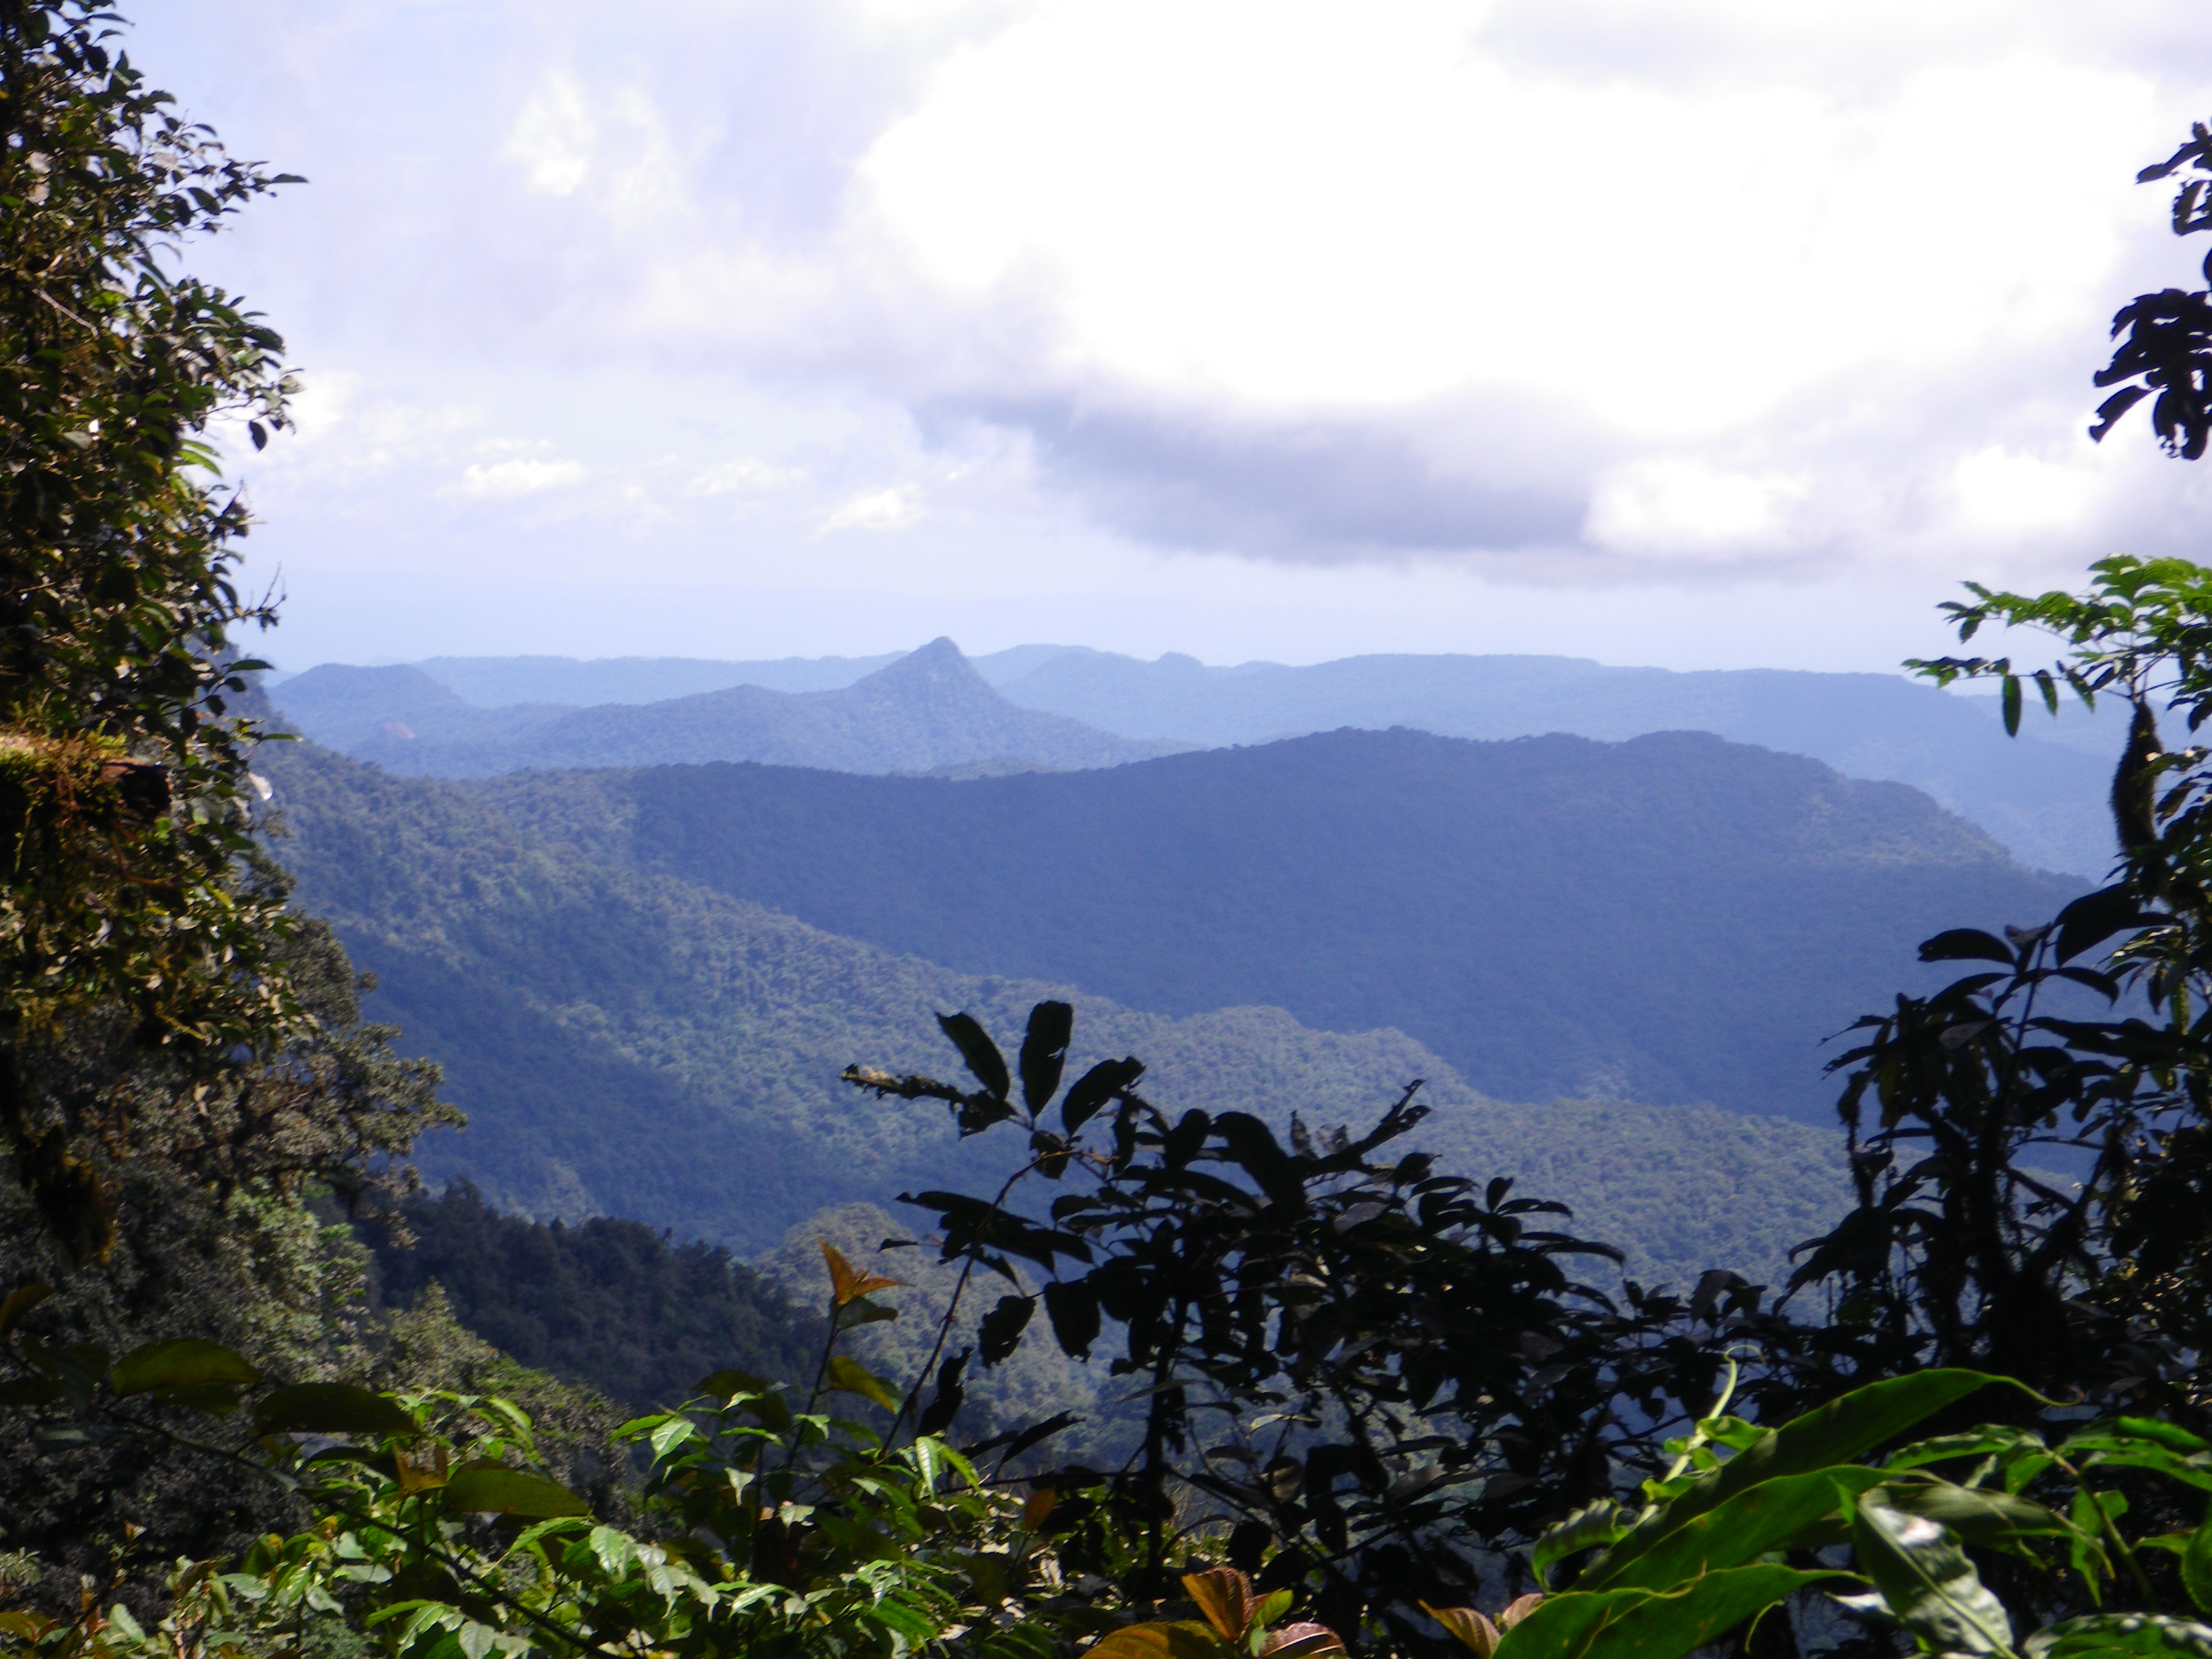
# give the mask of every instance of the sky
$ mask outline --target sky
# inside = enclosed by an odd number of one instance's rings
[[[237,152],[307,176],[185,257],[269,314],[300,374],[296,430],[229,462],[258,513],[246,574],[283,588],[287,621],[263,647],[283,668],[457,654],[776,656],[878,653],[949,633],[973,653],[1034,641],[1297,663],[1372,651],[1546,651],[1662,666],[1881,670],[1948,643],[1933,607],[1966,578],[2021,587],[2076,583],[2088,560],[2118,550],[2203,556],[2212,468],[2163,457],[2137,414],[2102,447],[2084,436],[2111,313],[2137,291],[2196,283],[2204,247],[2170,235],[2167,186],[2131,182],[2212,112],[2212,18],[2185,0],[667,0],[648,9],[544,0],[140,0],[132,55]]]

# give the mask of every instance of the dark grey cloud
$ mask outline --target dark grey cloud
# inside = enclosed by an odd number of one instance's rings
[[[1589,470],[1610,447],[1585,424],[1529,400],[1490,399],[1429,412],[1428,420],[1383,419],[1338,412],[1276,417],[1118,399],[1060,396],[973,402],[943,410],[1017,429],[1028,437],[1042,483],[1073,500],[1085,514],[1146,543],[1192,550],[1234,550],[1306,563],[1444,553],[1517,552],[1573,544],[1589,504]]]

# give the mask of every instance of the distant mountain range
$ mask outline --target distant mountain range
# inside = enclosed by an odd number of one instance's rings
[[[908,772],[965,775],[996,770],[1109,767],[1193,747],[1173,740],[1127,738],[1006,701],[973,669],[951,640],[940,639],[840,689],[790,691],[744,684],[657,702],[580,708],[527,703],[480,708],[418,667],[319,666],[277,686],[274,699],[308,736],[398,773],[451,777],[483,776],[524,769],[742,760],[861,773]]]
[[[2057,723],[2035,711],[2020,738],[2003,736],[1993,699],[1960,697],[1890,676],[1752,670],[1681,673],[1547,656],[1369,656],[1298,668],[1264,663],[1213,668],[1172,653],[1152,662],[1078,647],[1025,645],[952,668],[957,648],[943,639],[908,657],[729,662],[675,659],[436,659],[406,668],[318,667],[278,684],[274,697],[310,736],[398,771],[465,777],[536,768],[740,758],[864,772],[978,772],[1106,766],[1176,749],[1256,743],[1319,731],[1402,726],[1448,736],[1498,738],[1561,732],[1611,741],[1667,730],[1696,730],[1821,760],[1850,776],[1910,783],[1987,830],[2029,866],[2095,877],[2109,866],[2113,848],[2102,803],[2119,735],[2073,711]],[[895,669],[919,659],[931,672],[905,681]],[[1025,726],[1024,713],[1081,725]]]
[[[1694,733],[1654,734],[1615,745],[1560,735],[1484,744],[1405,731],[1331,733],[1095,771],[946,782],[746,765],[525,775],[468,785],[475,798],[608,866],[697,884],[955,970],[1066,983],[1170,1018],[1246,1005],[1277,1006],[1322,1030],[1404,1030],[1488,1095],[1516,1100],[1590,1095],[1827,1119],[1822,1041],[1923,970],[1913,962],[1917,942],[1944,926],[2039,922],[2082,885],[2023,870],[1985,835],[1905,786],[1849,780],[1818,763]]]
[[[902,1188],[994,1181],[1006,1146],[958,1140],[941,1108],[876,1101],[835,1079],[854,1060],[954,1077],[958,1061],[936,1032],[934,1013],[967,1008],[1010,1042],[1035,1000],[1057,993],[1078,1008],[1072,1068],[1128,1053],[1149,1061],[1145,1092],[1167,1111],[1249,1109],[1279,1125],[1368,1121],[1417,1077],[1436,1113],[1412,1139],[1454,1170],[1521,1176],[1522,1192],[1574,1204],[1577,1231],[1627,1245],[1632,1274],[1683,1285],[1706,1266],[1734,1265],[1771,1282],[1789,1247],[1821,1230],[1844,1204],[1836,1132],[1770,1118],[1603,1101],[1517,1106],[1485,1099],[1440,1057],[1396,1030],[1316,1031],[1275,1008],[1218,1008],[1181,1018],[1136,1011],[1057,982],[963,973],[818,929],[696,880],[626,867],[617,824],[584,833],[590,805],[617,806],[622,793],[584,790],[568,800],[557,839],[530,821],[530,801],[500,802],[496,787],[396,777],[311,744],[272,746],[263,757],[287,835],[276,849],[300,879],[300,903],[333,920],[357,964],[380,976],[372,1012],[404,1028],[406,1048],[439,1060],[471,1126],[421,1148],[426,1174],[470,1176],[500,1206],[544,1218],[612,1213],[755,1252],[825,1206],[862,1200],[887,1206]],[[673,768],[647,776],[768,772],[768,768]],[[1317,939],[1311,951],[1355,973],[1355,958]],[[950,800],[979,786],[915,783]]]

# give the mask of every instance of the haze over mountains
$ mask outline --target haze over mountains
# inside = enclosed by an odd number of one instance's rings
[[[617,1214],[756,1252],[827,1204],[889,1201],[901,1188],[994,1179],[1006,1147],[958,1140],[939,1107],[878,1101],[836,1080],[852,1060],[950,1075],[958,1063],[935,1031],[935,1012],[965,1008],[1010,1038],[1040,996],[1066,995],[1078,1010],[1071,1067],[1130,1053],[1148,1061],[1145,1092],[1166,1111],[1250,1109],[1276,1124],[1368,1121],[1416,1078],[1437,1113],[1413,1139],[1454,1168],[1519,1176],[1526,1193],[1571,1201],[1584,1234],[1626,1243],[1632,1273],[1680,1283],[1718,1261],[1771,1279],[1789,1247],[1821,1228],[1842,1199],[1832,1130],[1711,1109],[1610,1102],[1508,1104],[1486,1100],[1437,1055],[1397,1030],[1316,1031],[1278,1009],[1226,1007],[1182,1018],[1132,1009],[1063,983],[960,972],[822,930],[683,876],[627,867],[614,846],[548,835],[526,801],[501,807],[491,786],[397,777],[310,744],[272,746],[264,760],[289,836],[278,847],[307,909],[331,919],[357,964],[380,976],[374,1013],[404,1028],[405,1047],[445,1065],[447,1096],[471,1115],[466,1132],[427,1142],[421,1162],[432,1178],[468,1176],[501,1206],[541,1217]],[[647,777],[771,769],[673,768]],[[975,785],[916,782],[951,797]]]
[[[1073,769],[1116,765],[1194,746],[1170,740],[1125,738],[1060,715],[1017,707],[995,693],[948,640],[939,640],[839,690],[789,692],[744,684],[659,702],[574,708],[555,704],[520,704],[482,710],[416,667],[318,667],[278,687],[277,701],[309,735],[398,772],[439,776],[483,776],[520,769],[740,760],[867,773],[961,771],[979,767]]]
[[[851,1060],[945,1073],[933,1016],[963,1006],[1010,1033],[1041,995],[1073,1000],[1083,1053],[1141,1054],[1164,1107],[1360,1116],[1419,1077],[1439,1109],[1423,1139],[1455,1168],[1525,1175],[1629,1244],[1644,1273],[1778,1261],[1838,1196],[1824,1040],[1900,989],[1934,982],[1913,947],[1941,927],[2040,921],[2086,884],[2038,873],[1920,791],[1696,731],[1469,740],[1410,727],[1699,721],[1933,769],[1990,813],[1992,777],[2032,816],[2034,793],[2101,795],[2102,760],[2057,742],[2008,743],[1982,708],[1877,676],[1674,675],[1549,659],[1401,658],[1232,671],[1034,647],[971,663],[942,640],[890,661],[585,664],[514,659],[313,671],[277,685],[274,699],[301,727],[378,766],[307,745],[270,760],[305,905],[331,916],[413,1048],[440,1059],[473,1127],[428,1162],[533,1215],[621,1214],[754,1250],[822,1207],[972,1177],[974,1156],[933,1112],[868,1101],[834,1081]],[[1681,1214],[1637,1209],[1634,1167],[1675,1166],[1698,1199]],[[1342,714],[1352,723],[1285,740],[1193,750],[1158,734],[1176,720],[1213,743]],[[696,688],[733,671],[784,684]],[[1739,1213],[1732,1192],[1784,1194]],[[633,700],[567,704],[600,688]],[[1127,737],[1061,711],[1118,720]]]
[[[2034,711],[2019,738],[2004,737],[1991,699],[1960,697],[1895,677],[1753,670],[1684,673],[1546,657],[1371,656],[1297,668],[1265,663],[1212,668],[1173,653],[1152,662],[1077,647],[1028,645],[957,665],[957,648],[942,639],[907,657],[719,663],[697,659],[440,659],[404,668],[317,667],[276,685],[274,698],[309,736],[398,771],[477,777],[528,768],[630,765],[727,758],[863,772],[962,773],[1105,766],[1182,748],[1256,743],[1348,726],[1493,739],[1556,732],[1616,740],[1664,730],[1696,730],[1821,760],[1851,777],[1908,782],[1986,830],[2031,866],[2098,876],[2112,861],[2111,831],[2100,804],[2118,736],[2073,711],[2057,723]]]
[[[1849,780],[1818,763],[1692,733],[1654,734],[1614,745],[1560,735],[1487,744],[1401,730],[1331,733],[1098,770],[957,782],[730,765],[522,775],[469,785],[466,792],[606,865],[684,881],[958,971],[1060,981],[1170,1018],[1247,1004],[1282,1007],[1306,1025],[1334,1031],[1404,1030],[1487,1095],[1512,1100],[1594,1096],[1829,1120],[1834,1096],[1821,1075],[1823,1039],[1929,971],[1915,967],[1916,945],[1942,926],[2041,921],[2083,885],[2023,870],[1986,836],[1905,786]]]

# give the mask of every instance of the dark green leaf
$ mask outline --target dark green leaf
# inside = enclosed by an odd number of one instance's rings
[[[2002,682],[2002,722],[2008,735],[2017,735],[2022,713],[2022,698],[2019,676],[2007,673]]]
[[[2042,1505],[2002,1491],[1960,1486],[1943,1481],[1912,1481],[1887,1486],[1875,1493],[1876,1501],[1901,1512],[1930,1520],[1956,1533],[1964,1542],[1978,1547],[2005,1547],[2023,1538],[2072,1536],[2076,1529],[2063,1517]]]
[[[279,1389],[258,1405],[253,1419],[256,1433],[294,1432],[334,1435],[366,1435],[380,1439],[416,1434],[418,1427],[411,1415],[390,1398],[360,1388],[337,1383],[302,1383]]]
[[[483,1468],[461,1470],[452,1475],[443,1488],[446,1504],[452,1509],[473,1512],[510,1514],[534,1520],[590,1514],[587,1503],[550,1480],[522,1470]]]
[[[2114,885],[2085,895],[2068,904],[2057,916],[2056,956],[2062,963],[2105,942],[2114,934],[2142,923],[2140,901],[2127,885]]]
[[[1101,1327],[1101,1314],[1097,1292],[1086,1281],[1048,1283],[1042,1293],[1056,1339],[1064,1353],[1087,1359],[1091,1346],[1098,1337]]]
[[[53,1403],[63,1398],[65,1391],[59,1382],[44,1376],[0,1382],[0,1406],[9,1407],[39,1406]]]
[[[1144,1073],[1144,1063],[1132,1057],[1103,1061],[1092,1066],[1069,1090],[1061,1105],[1063,1127],[1071,1137],[1116,1094],[1127,1089]]]
[[[258,1380],[259,1373],[234,1352],[213,1343],[192,1338],[143,1346],[117,1361],[108,1380],[116,1395],[128,1396],[159,1389],[173,1389],[212,1382],[248,1385]]]
[[[726,1401],[738,1395],[750,1395],[741,1408],[773,1432],[782,1433],[791,1426],[789,1407],[778,1389],[764,1380],[743,1370],[726,1370],[714,1372],[695,1385],[698,1392]]]
[[[0,1303],[0,1338],[4,1338],[31,1310],[53,1294],[50,1286],[34,1284],[23,1285],[10,1292],[4,1301]]]
[[[1037,1004],[1031,1012],[1018,1061],[1023,1086],[1024,1102],[1032,1117],[1044,1110],[1059,1086],[1072,1034],[1073,1008],[1065,1002],[1048,1000]]]
[[[963,1373],[972,1351],[964,1350],[945,1361],[939,1370],[935,1398],[920,1416],[918,1432],[924,1436],[940,1436],[951,1425],[964,1403]]]
[[[965,1012],[937,1016],[941,1030],[959,1050],[969,1069],[994,1098],[1003,1103],[1010,1091],[1011,1078],[1003,1055],[977,1021]]]
[[[980,1322],[979,1340],[981,1356],[986,1365],[997,1365],[1013,1352],[1034,1312],[1035,1298],[1028,1296],[1008,1295],[1001,1297],[994,1309]]]
[[[2021,1647],[2027,1659],[2102,1659],[2103,1656],[2128,1659],[2212,1659],[2212,1628],[2197,1622],[2166,1615],[2130,1613],[2094,1614],[2063,1621],[2034,1632]]]
[[[1968,959],[1992,960],[2010,966],[2015,963],[2015,954],[2005,943],[1986,932],[1970,928],[1958,928],[1947,931],[1921,943],[1918,958],[1923,962]]]

